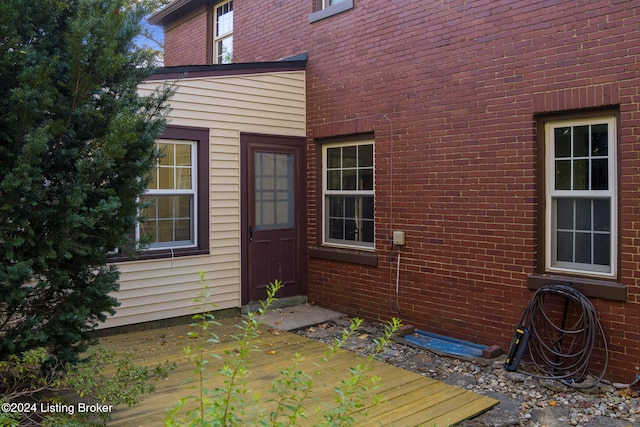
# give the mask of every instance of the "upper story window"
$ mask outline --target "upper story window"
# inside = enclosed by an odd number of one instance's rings
[[[322,0],[321,3],[322,7],[320,8],[324,9],[335,4],[336,4],[346,1],[344,0]]]
[[[358,143],[350,143],[328,144],[323,146],[323,210],[324,222],[323,243],[327,245],[360,248],[374,248],[374,144],[370,141]]]
[[[219,4],[214,7],[215,22],[214,33],[214,53],[215,63],[220,64],[233,63],[233,0],[230,0]]]
[[[312,23],[346,11],[354,8],[354,0],[317,0],[314,12],[309,15],[309,23]]]
[[[615,117],[610,116],[582,119],[546,122],[545,126],[546,162],[546,217],[545,221],[546,235],[546,269],[551,272],[575,273],[609,277],[615,276],[617,257],[617,228],[616,131]]]

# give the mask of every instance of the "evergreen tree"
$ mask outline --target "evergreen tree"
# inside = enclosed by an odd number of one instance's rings
[[[140,32],[139,21],[149,10],[130,0],[1,0],[0,12],[0,361],[10,354],[41,346],[47,347],[59,360],[73,360],[86,346],[92,329],[118,306],[112,292],[117,290],[118,270],[108,262],[110,251],[125,247],[137,219],[137,197],[146,189],[146,179],[155,162],[154,141],[164,127],[168,89],[147,97],[138,96],[137,85],[152,72],[149,53],[137,49],[131,41]]]

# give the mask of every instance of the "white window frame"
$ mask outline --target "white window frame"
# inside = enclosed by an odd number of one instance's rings
[[[214,63],[218,64],[233,63],[233,0],[228,0],[220,3],[215,4],[213,8],[214,22],[213,35],[214,33],[213,47]],[[218,35],[218,9],[223,7],[228,4],[231,8],[228,13],[232,13],[232,21],[231,30]],[[222,53],[219,48],[219,44],[230,37],[231,39],[232,50],[231,53],[231,61],[229,62],[220,61],[219,58]]]
[[[375,169],[375,145],[373,140],[365,140],[361,141],[349,141],[323,144],[322,149],[322,242],[323,246],[354,249],[371,251],[375,251]],[[329,229],[329,208],[327,200],[329,196],[337,196],[373,196],[374,200],[374,242],[365,242],[346,240],[331,239],[328,237]],[[331,148],[358,146],[371,144],[373,152],[373,190],[329,190],[327,180],[327,151]]]
[[[322,9],[325,9],[329,7],[345,1],[346,0],[322,0]]]
[[[545,267],[548,272],[583,275],[604,278],[611,278],[616,276],[617,272],[618,250],[618,204],[617,195],[618,191],[617,170],[617,132],[615,116],[608,115],[579,119],[550,121],[545,123],[545,192]],[[557,260],[556,229],[556,217],[555,213],[557,202],[560,198],[571,199],[606,199],[610,201],[610,247],[609,266],[602,266],[594,264],[572,263]],[[608,190],[556,190],[555,175],[555,148],[554,129],[561,127],[571,127],[598,124],[608,124],[608,176]]]
[[[145,250],[158,250],[188,248],[198,247],[198,197],[197,178],[198,174],[197,165],[197,142],[188,140],[164,139],[160,139],[156,141],[156,148],[163,144],[189,145],[191,154],[191,189],[147,189],[143,196],[172,196],[187,195],[191,197],[191,227],[190,231],[191,237],[191,241],[157,242],[151,242]],[[137,224],[135,236],[138,242],[142,234],[140,224]],[[153,173],[157,174],[155,179],[158,180],[158,170],[160,163],[159,158]],[[175,181],[175,172],[178,168],[174,166],[174,183]]]

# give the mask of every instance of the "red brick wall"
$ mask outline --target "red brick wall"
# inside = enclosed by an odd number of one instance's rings
[[[617,380],[630,381],[640,360],[640,267],[640,173],[640,7],[632,1],[455,1],[435,2],[355,0],[355,9],[309,25],[313,2],[238,2],[235,13],[235,58],[240,61],[272,60],[308,51],[309,217],[309,242],[316,242],[317,163],[315,138],[370,131],[375,131],[376,169],[376,249],[378,268],[312,258],[309,262],[309,297],[324,306],[375,319],[386,319],[393,315],[422,328],[507,348],[514,329],[533,292],[526,288],[527,277],[535,272],[537,244],[537,169],[536,114],[619,104],[620,118],[619,148],[621,255],[620,281],[628,287],[628,303],[595,300],[612,351],[609,372]],[[400,250],[399,314],[396,309],[395,284],[396,251],[390,256],[390,236],[393,229],[406,231],[406,246]]]
[[[190,16],[178,23],[165,29],[164,48],[164,66],[189,65],[196,65],[207,64],[207,51],[211,45],[207,42],[207,14],[205,9],[202,10]]]
[[[307,73],[309,214],[309,243],[316,243],[317,155],[319,137],[375,132],[376,168],[376,267],[309,258],[309,297],[324,306],[375,319],[395,317],[429,330],[507,348],[515,327],[533,292],[526,288],[527,277],[535,272],[537,255],[537,155],[536,114],[619,105],[620,281],[628,287],[628,303],[594,300],[611,347],[610,378],[630,382],[640,361],[640,127],[640,7],[633,1],[450,0],[437,2],[356,0],[354,9],[309,25],[314,0],[297,2],[260,0],[235,2],[234,59],[238,62],[273,60],[308,51]],[[397,252],[390,253],[391,230],[405,230],[407,245],[400,250],[399,314],[396,309],[395,276]]]

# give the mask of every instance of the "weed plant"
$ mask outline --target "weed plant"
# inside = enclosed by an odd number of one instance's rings
[[[194,316],[196,332],[192,332],[191,337],[197,339],[195,346],[185,348],[185,352],[195,365],[194,371],[197,377],[195,394],[181,399],[164,420],[167,427],[218,427],[254,426],[287,427],[301,424],[310,425],[306,418],[311,405],[318,407],[315,426],[349,426],[366,416],[366,406],[380,404],[382,397],[373,393],[382,379],[372,373],[375,354],[363,359],[357,366],[351,367],[340,384],[334,387],[334,401],[318,405],[313,394],[315,388],[323,386],[320,374],[326,364],[337,354],[340,347],[358,332],[362,324],[362,319],[353,319],[347,329],[329,345],[321,362],[310,374],[301,368],[305,360],[302,354],[295,353],[291,365],[280,369],[278,378],[272,381],[268,399],[250,391],[250,369],[254,352],[258,350],[260,320],[276,299],[276,294],[284,285],[277,279],[267,288],[267,299],[260,302],[260,308],[255,312],[248,313],[238,326],[239,332],[231,336],[235,344],[231,350],[224,351],[224,355],[209,353],[207,347],[219,343],[219,337],[209,329],[218,324],[212,314],[206,310],[210,295],[207,285],[203,285],[203,294],[196,301],[203,304],[202,312]],[[387,323],[383,337],[376,340],[376,353],[382,352],[402,323],[395,318]],[[207,369],[209,358],[223,359],[223,366],[214,373]],[[211,389],[206,384],[221,384]],[[205,283],[201,274],[201,282]]]

